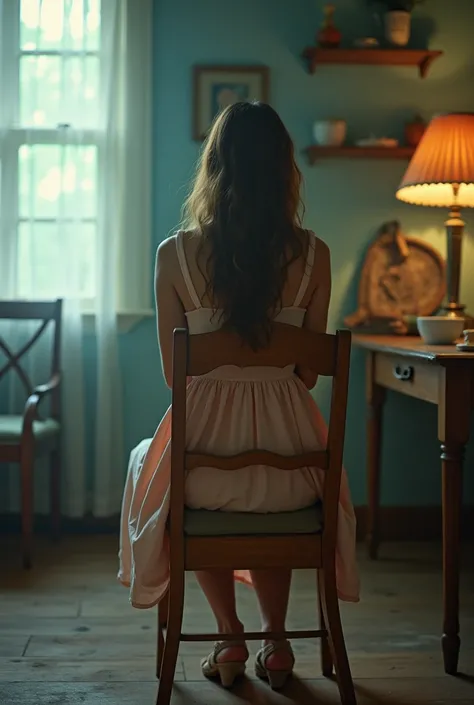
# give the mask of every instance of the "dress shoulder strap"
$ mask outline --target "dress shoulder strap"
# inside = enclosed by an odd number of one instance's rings
[[[299,289],[294,302],[294,307],[299,307],[308,287],[311,277],[314,261],[315,246],[313,233],[310,231],[306,231],[308,238],[308,247],[304,271]]]
[[[191,278],[184,249],[183,236],[183,231],[178,231],[175,236],[176,242],[177,254],[180,267],[188,292],[192,301],[196,308],[201,308],[201,303]]]

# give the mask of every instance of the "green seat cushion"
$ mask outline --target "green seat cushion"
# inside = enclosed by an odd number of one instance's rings
[[[322,533],[322,505],[319,503],[313,506],[299,510],[275,513],[226,512],[220,511],[185,509],[184,518],[184,532],[190,536],[220,536],[298,534],[311,534]]]
[[[0,444],[15,444],[19,443],[21,436],[23,421],[22,415],[0,415]],[[49,419],[33,421],[33,431],[36,442],[49,441],[60,432],[60,425],[55,419],[47,418]]]

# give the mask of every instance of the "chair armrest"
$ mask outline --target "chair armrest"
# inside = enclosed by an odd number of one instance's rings
[[[61,382],[61,377],[60,373],[55,373],[50,380],[46,383],[38,386],[33,390],[32,395],[38,395],[40,398],[58,388]]]
[[[28,398],[26,402],[23,414],[23,419],[22,436],[28,435],[32,435],[33,427],[33,422],[37,417],[37,412],[38,406],[44,396],[59,387],[61,381],[61,377],[60,373],[55,373],[47,383],[36,387]]]
[[[26,402],[23,415],[22,436],[22,440],[33,435],[33,422],[37,417],[37,408],[41,399],[40,395],[33,392],[28,398]]]

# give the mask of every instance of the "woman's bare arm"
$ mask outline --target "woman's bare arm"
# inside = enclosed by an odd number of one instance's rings
[[[172,387],[172,365],[173,343],[173,333],[176,328],[187,328],[187,323],[184,308],[173,283],[173,276],[177,271],[178,265],[174,238],[169,238],[158,247],[155,268],[155,290],[158,339],[161,356],[163,373],[168,386]]]
[[[327,329],[328,312],[331,293],[331,273],[330,252],[328,246],[322,241],[318,239],[316,243],[315,261],[312,280],[317,282],[307,309],[303,326],[306,329],[319,333],[325,333]],[[312,389],[316,384],[318,375],[310,369],[302,368],[297,370],[297,374],[302,380],[308,389]]]

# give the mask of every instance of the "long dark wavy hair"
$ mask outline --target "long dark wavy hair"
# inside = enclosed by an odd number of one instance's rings
[[[206,244],[210,245],[204,276],[207,284],[206,293],[215,311],[220,310],[222,327],[233,330],[255,350],[268,342],[272,329],[272,319],[282,302],[282,294],[290,264],[306,251],[307,239],[300,226],[300,189],[302,178],[295,161],[293,143],[280,117],[269,105],[258,102],[237,102],[218,115],[207,138],[198,166],[192,190],[184,206],[184,223],[203,237],[198,254]]]

